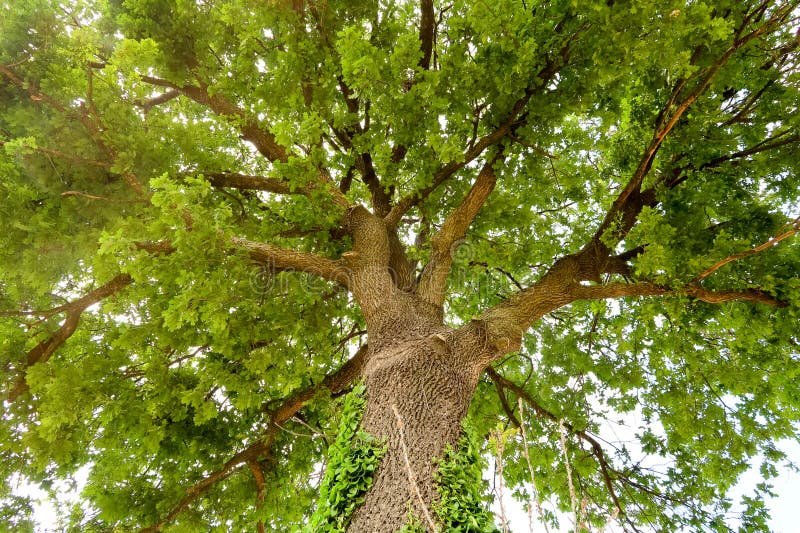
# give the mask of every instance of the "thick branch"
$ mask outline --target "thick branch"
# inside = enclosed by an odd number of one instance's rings
[[[230,240],[234,247],[247,251],[251,259],[260,264],[273,268],[283,270],[292,270],[309,273],[337,283],[346,287],[350,286],[350,277],[349,270],[342,262],[311,253],[291,250],[270,244],[251,241],[243,238],[234,237]]]
[[[371,202],[375,214],[380,217],[384,217],[389,213],[391,206],[391,193],[387,193],[382,186],[374,168],[370,153],[363,153],[356,157],[356,167],[362,176],[362,180],[367,186],[370,192],[371,198]]]
[[[361,205],[348,209],[346,227],[353,239],[353,246],[351,250],[344,253],[342,257],[350,275],[349,287],[359,305],[370,331],[375,324],[375,317],[385,311],[387,300],[395,292],[396,286],[390,271],[390,264],[392,257],[392,244],[389,231],[381,218],[374,215]],[[398,241],[395,246],[402,245]]]
[[[234,236],[230,241],[232,248],[245,251],[253,261],[276,271],[290,270],[309,273],[345,286],[349,286],[350,272],[342,262],[324,257],[313,253],[291,250],[267,243],[256,242]],[[166,240],[160,241],[140,241],[132,243],[135,249],[147,251],[152,254],[171,254],[176,250],[171,241]]]
[[[264,494],[265,480],[263,470],[261,465],[258,461],[254,460],[248,463],[249,466],[256,484],[256,506],[259,511],[263,504],[265,493]],[[264,525],[263,520],[258,520],[257,525],[257,529],[258,533],[266,533],[265,525]]]
[[[90,306],[120,291],[132,282],[132,278],[127,274],[119,274],[107,283],[76,300],[43,313],[46,317],[66,311],[66,316],[60,328],[49,337],[38,344],[27,353],[26,359],[14,386],[8,393],[7,397],[9,401],[13,401],[29,389],[24,376],[26,370],[36,364],[46,362],[58,348],[62,346],[73,334],[79,324],[82,313]]]
[[[412,292],[416,286],[416,264],[409,260],[403,244],[400,240],[396,229],[387,228],[390,250],[389,270],[395,285],[401,290],[407,292]]]
[[[506,386],[503,382],[504,378],[490,366],[486,370],[485,372],[490,378],[494,384],[498,394],[501,404],[506,415],[515,427],[521,428],[521,422],[514,413],[512,408],[509,403],[505,391]]]
[[[427,71],[430,67],[434,43],[435,22],[433,0],[421,0],[420,5],[421,14],[419,38],[422,56],[418,65]]]
[[[521,344],[523,334],[532,324],[550,312],[570,303],[576,299],[570,292],[570,288],[577,284],[579,266],[575,256],[567,256],[554,264],[547,273],[532,285],[512,295],[486,311],[479,318],[484,322],[488,341],[494,349],[494,359],[504,354],[518,350]]]
[[[162,240],[160,241],[136,241],[132,243],[133,247],[137,250],[143,250],[155,255],[159,255],[163,254],[167,255],[175,252],[176,249],[169,240]]]
[[[35,102],[43,102],[60,113],[64,113],[66,109],[61,103],[38,91],[33,84],[27,83],[16,75],[8,66],[0,64],[0,73],[12,82],[16,86],[28,93],[30,99]]]
[[[439,307],[444,303],[447,281],[452,262],[454,248],[465,235],[467,230],[477,214],[493,190],[496,183],[496,177],[493,166],[500,156],[497,154],[485,163],[474,183],[461,203],[445,220],[441,228],[431,239],[431,254],[430,259],[424,270],[419,284],[418,293],[422,299]]]
[[[263,440],[258,440],[234,456],[219,469],[213,472],[186,490],[186,495],[158,522],[148,527],[141,529],[138,533],[153,533],[161,531],[164,526],[171,522],[195,500],[206,492],[215,484],[226,479],[244,465],[257,459],[268,452],[270,446]]]
[[[154,533],[162,530],[164,526],[171,522],[193,502],[204,494],[217,483],[226,479],[243,467],[263,457],[270,458],[271,449],[280,431],[280,426],[297,413],[321,388],[327,388],[333,395],[342,392],[360,374],[368,345],[363,345],[350,360],[335,372],[325,377],[322,382],[302,390],[283,400],[280,405],[271,411],[268,428],[262,437],[234,456],[221,467],[187,489],[186,494],[163,518],[151,526],[141,529],[138,533]]]
[[[220,187],[233,188],[245,190],[256,190],[280,194],[295,194],[306,195],[310,192],[304,188],[292,188],[289,182],[283,179],[243,174],[231,172],[211,172],[202,174],[213,186]]]
[[[582,266],[580,253],[560,259],[540,280],[529,287],[516,293],[485,312],[480,318],[485,323],[488,341],[496,350],[495,358],[519,348],[523,333],[536,321],[551,311],[580,299],[599,299],[648,296],[672,296],[685,295],[708,303],[717,304],[735,301],[748,301],[781,308],[788,304],[759,289],[713,291],[696,284],[678,288],[671,288],[649,282],[635,283],[617,283],[594,285],[580,285]]]

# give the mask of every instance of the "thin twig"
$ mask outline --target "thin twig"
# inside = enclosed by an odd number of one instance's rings
[[[734,261],[756,254],[794,235],[800,231],[800,216],[792,222],[782,227],[779,231],[787,230],[772,238],[766,242],[749,250],[732,255],[716,263],[704,271],[695,278],[695,282],[699,282],[723,266]]]
[[[503,463],[504,437],[502,431],[498,428],[496,432],[497,451],[495,461],[495,471],[497,475],[499,472],[498,501],[500,508],[500,517],[503,530],[503,533],[509,533],[508,524],[504,502],[504,488]]]
[[[530,459],[529,448],[525,426],[524,409],[523,399],[518,397],[518,403],[520,422],[520,427],[523,439],[523,454],[526,460],[531,478],[531,482],[533,497],[539,518],[540,523],[544,526],[545,532],[549,533],[549,529],[545,521],[544,514],[541,503],[541,498],[536,483],[535,473]],[[529,508],[531,527],[531,533],[532,533],[532,507],[529,503]]]
[[[576,533],[577,533],[580,521],[578,515],[577,501],[572,476],[572,469],[567,452],[566,441],[566,428],[564,424],[564,420],[560,419],[558,422],[559,426],[560,440],[560,445],[562,453],[564,457],[571,503],[572,511],[574,517],[575,529]]]
[[[599,442],[585,431],[576,428],[571,424],[561,419],[560,423],[568,430],[572,432],[578,437],[588,443],[592,449],[592,453],[598,461],[606,487],[613,502],[620,515],[624,516],[621,504],[614,488],[612,473],[619,474],[613,471]],[[517,394],[518,398],[522,398],[533,410],[537,415],[558,424],[559,418],[536,402],[530,394],[517,384],[501,375],[493,367],[488,367],[486,372],[493,380],[495,379],[505,387]],[[656,494],[660,497],[665,497],[664,495]],[[640,487],[643,491],[647,487]]]
[[[60,194],[61,197],[80,197],[85,198],[91,200],[96,200],[108,202],[123,203],[149,203],[145,200],[124,200],[116,199],[100,196],[92,195],[84,192],[78,191],[65,191]]]

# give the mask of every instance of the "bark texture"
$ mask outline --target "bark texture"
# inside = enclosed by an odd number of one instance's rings
[[[457,331],[440,325],[423,337],[418,330],[416,338],[393,344],[371,354],[364,370],[367,393],[367,404],[362,424],[365,430],[385,442],[386,450],[372,486],[363,505],[356,510],[349,527],[349,533],[395,532],[406,524],[411,512],[423,524],[428,525],[435,516],[433,511],[437,496],[433,475],[436,469],[435,458],[441,458],[447,445],[455,445],[461,434],[461,421],[465,416],[480,373],[477,354],[484,350],[484,344],[472,327]]]

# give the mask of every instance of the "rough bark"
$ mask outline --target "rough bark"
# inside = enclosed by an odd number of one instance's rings
[[[428,525],[436,519],[434,510],[437,494],[434,479],[437,458],[441,458],[447,446],[456,444],[461,434],[461,422],[466,415],[471,398],[478,381],[487,346],[480,329],[472,325],[456,330],[423,318],[413,335],[398,343],[385,343],[382,349],[370,353],[363,371],[367,393],[367,404],[362,425],[367,432],[384,441],[386,449],[372,486],[366,496],[364,504],[357,509],[348,528],[349,533],[395,532],[408,522],[410,512],[421,524]]]

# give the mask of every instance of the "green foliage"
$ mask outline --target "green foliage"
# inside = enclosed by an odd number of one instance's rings
[[[341,190],[350,204],[371,205],[364,153],[392,202],[413,197],[417,203],[398,223],[398,235],[420,272],[430,255],[428,240],[466,196],[488,154],[502,150],[494,189],[454,253],[445,314],[448,325],[462,324],[539,279],[558,258],[581,250],[640,164],[676,87],[691,92],[734,42],[788,3],[749,0],[511,0],[434,2],[436,26],[431,69],[421,68],[419,1],[31,0],[0,2],[0,390],[0,530],[35,530],[26,482],[48,490],[83,473],[76,503],[63,506],[58,528],[67,531],[139,531],[169,516],[192,488],[272,431],[272,410],[333,373],[363,341],[364,317],[347,290],[303,272],[261,264],[229,246],[234,236],[338,261],[351,245],[330,190]],[[789,305],[779,309],[752,302],[706,303],[683,296],[575,302],[543,317],[526,331],[522,349],[496,366],[545,410],[519,413],[514,392],[505,389],[505,404],[488,378],[479,383],[469,415],[479,436],[516,415],[529,437],[530,471],[518,435],[505,447],[507,487],[520,499],[533,502],[532,470],[540,498],[562,513],[571,509],[565,454],[588,502],[587,522],[602,527],[614,506],[598,459],[573,431],[561,451],[557,419],[611,442],[605,449],[620,503],[633,524],[659,530],[767,530],[769,488],[758,484],[741,505],[727,496],[743,472],[758,461],[767,482],[787,460],[780,443],[799,439],[800,384],[800,234],[726,264],[698,282],[702,271],[769,241],[800,215],[800,95],[795,13],[772,30],[756,35],[728,57],[669,133],[649,164],[641,186],[658,200],[644,207],[622,242],[613,242],[622,216],[601,236],[614,254],[632,252],[629,275],[610,274],[607,283],[654,283],[666,290],[699,283],[706,291],[760,291]],[[350,512],[379,458],[375,444],[359,433],[354,413],[341,419],[351,437],[329,451],[325,439],[343,407],[320,392],[274,435],[260,504],[257,481],[242,462],[163,525],[163,531],[298,530],[318,495],[313,476],[330,452],[339,463],[316,520],[341,520]],[[475,473],[480,468],[474,443],[450,459],[472,473],[441,501],[459,528],[484,519]],[[133,283],[85,309],[74,331],[48,359],[29,365],[29,354],[66,324],[64,307],[124,273]],[[530,97],[504,137],[424,196],[441,169],[466,162],[471,150],[500,129],[523,94]],[[225,172],[282,181],[292,194],[215,186],[210,177]],[[285,162],[257,152],[254,131],[277,140],[288,153]],[[23,378],[30,388],[20,401],[6,402],[5,396]],[[169,243],[169,253],[146,248]]]
[[[364,384],[356,385],[345,398],[336,439],[329,449],[325,475],[320,486],[318,505],[307,525],[302,531],[306,533],[343,533],[346,529],[353,512],[363,501],[363,496],[372,484],[374,474],[385,448],[373,437],[359,428],[366,403]]]
[[[494,523],[494,516],[488,509],[489,497],[487,497],[488,485],[483,478],[483,472],[486,467],[486,461],[481,454],[482,450],[479,437],[469,424],[465,423],[463,427],[463,434],[455,448],[448,446],[443,457],[438,462],[435,478],[440,499],[435,508],[435,513],[445,533],[495,533],[499,531]]]

